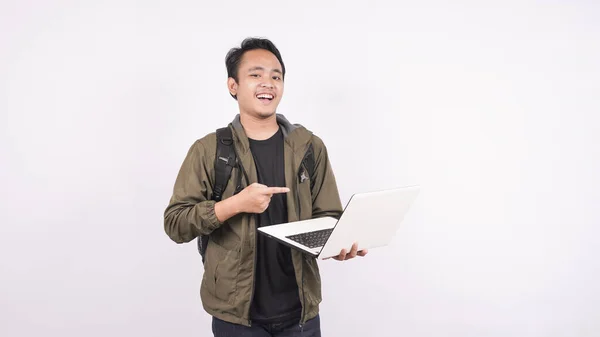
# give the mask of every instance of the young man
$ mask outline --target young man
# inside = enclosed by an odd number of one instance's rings
[[[320,336],[319,305],[321,301],[321,285],[318,265],[316,259],[258,234],[256,227],[326,216],[340,217],[342,207],[326,148],[321,139],[300,125],[292,124],[275,112],[284,92],[285,66],[278,50],[270,40],[249,38],[243,41],[240,48],[232,48],[226,56],[228,90],[239,106],[239,114],[229,125],[239,163],[233,169],[221,201],[212,200],[215,178],[216,136],[214,132],[198,140],[191,146],[178,174],[171,199],[164,215],[165,231],[173,241],[180,243],[189,242],[201,235],[209,235],[205,254],[204,273],[200,290],[203,307],[213,318],[212,328],[215,337],[236,336]],[[302,163],[310,143],[313,147],[314,169],[311,177]],[[344,250],[334,259],[343,260],[366,255],[366,251],[358,252],[354,244],[349,254]]]

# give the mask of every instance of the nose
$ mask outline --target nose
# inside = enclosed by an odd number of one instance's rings
[[[271,81],[261,82],[261,87],[263,87],[273,89],[274,87],[274,86]]]

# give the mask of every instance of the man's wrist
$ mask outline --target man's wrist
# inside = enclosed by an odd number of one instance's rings
[[[226,200],[232,216],[234,216],[240,213],[242,213],[242,211],[240,207],[239,196],[237,193]]]
[[[242,212],[238,205],[239,204],[237,194],[231,197],[220,201],[215,204],[214,209],[215,207],[215,214],[218,220],[222,223],[232,217]]]

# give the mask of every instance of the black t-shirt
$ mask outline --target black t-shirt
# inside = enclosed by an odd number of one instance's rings
[[[252,321],[269,323],[286,321],[294,319],[300,319],[301,313],[301,307],[290,248],[257,233],[255,284],[253,300],[250,314]],[[280,130],[269,139],[260,141],[250,139],[250,147],[258,173],[258,182],[269,187],[285,187],[284,152],[284,143],[282,131]],[[286,193],[273,194],[267,210],[259,215],[260,222],[258,226],[267,226],[288,222],[286,198]]]

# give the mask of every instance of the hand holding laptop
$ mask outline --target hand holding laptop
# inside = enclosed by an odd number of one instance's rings
[[[351,259],[357,256],[364,257],[368,252],[367,248],[358,252],[358,244],[354,243],[349,253],[346,252],[346,249],[342,249],[342,250],[339,255],[332,257],[334,259],[339,261],[343,261]],[[330,259],[330,257],[322,259],[325,260]]]

